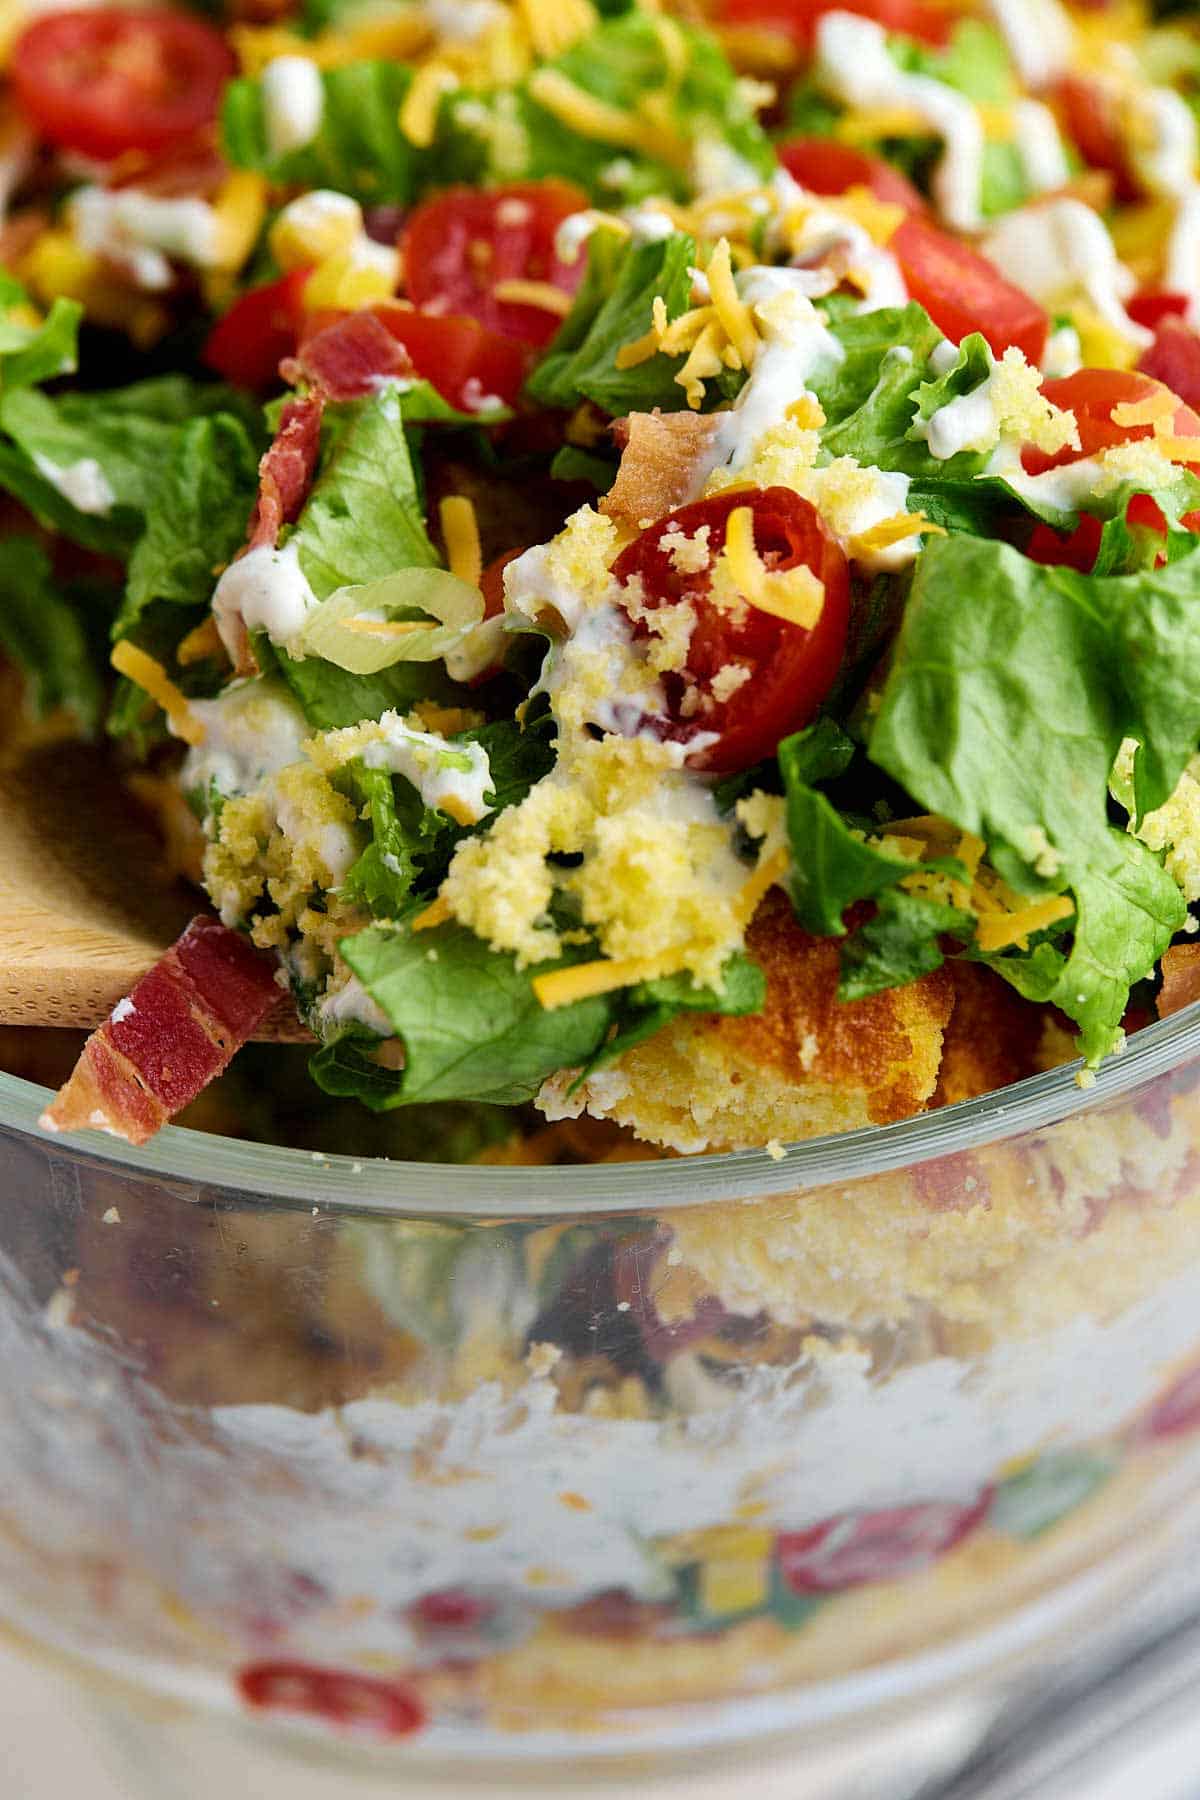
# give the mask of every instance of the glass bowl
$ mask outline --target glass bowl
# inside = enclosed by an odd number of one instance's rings
[[[1200,1022],[1192,1010],[1142,1030],[1085,1090],[1067,1068],[908,1122],[768,1152],[551,1168],[361,1162],[168,1129],[147,1149],[39,1132],[43,1089],[0,1077],[3,1195],[0,1212],[0,1617],[30,1641],[101,1673],[345,1757],[453,1771],[493,1760],[670,1755],[781,1731],[866,1733],[871,1718],[986,1680],[1028,1679],[1082,1633],[1101,1629],[1168,1559],[1200,1470]]]

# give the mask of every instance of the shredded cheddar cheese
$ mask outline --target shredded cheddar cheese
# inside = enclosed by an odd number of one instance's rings
[[[1158,434],[1160,428],[1173,420],[1179,406],[1177,398],[1168,390],[1164,389],[1136,401],[1120,402],[1112,408],[1110,415],[1113,422],[1122,428],[1152,425]]]
[[[785,570],[768,570],[755,547],[751,507],[736,507],[728,516],[725,546],[714,568],[712,594],[718,605],[734,606],[742,601],[756,609],[810,630],[820,617],[824,602],[824,585],[805,564]]]
[[[984,952],[993,952],[1015,944],[1025,949],[1029,935],[1071,915],[1074,911],[1074,904],[1067,895],[1059,895],[1035,902],[1019,911],[980,918],[977,924],[977,943]]]
[[[439,505],[439,516],[450,569],[455,576],[472,586],[478,586],[482,572],[482,557],[478,524],[473,503],[465,496],[451,495],[443,498]]]
[[[442,98],[459,87],[459,77],[444,62],[430,61],[416,72],[399,111],[398,121],[401,132],[415,147],[423,149],[432,145],[435,136],[438,112]]]
[[[452,915],[448,902],[439,896],[411,921],[410,929],[415,932],[434,928],[449,921]]]
[[[166,714],[172,732],[192,747],[205,743],[207,733],[205,725],[192,710],[185,696],[167,674],[160,663],[127,640],[122,640],[113,648],[110,658],[111,666],[152,698]]]
[[[714,248],[706,269],[714,311],[728,339],[737,351],[741,366],[750,369],[753,365],[760,340],[750,310],[738,295],[734,281],[728,240],[722,237]]]
[[[570,311],[572,303],[570,296],[562,289],[549,282],[516,278],[510,278],[496,284],[492,291],[495,299],[505,303],[528,305],[565,317]]]

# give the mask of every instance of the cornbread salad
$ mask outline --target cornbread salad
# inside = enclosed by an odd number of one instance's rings
[[[1078,1056],[1083,1084],[1128,1031],[1200,990],[1190,908],[1200,897],[1200,301],[1200,34],[1187,6],[1023,0],[717,0],[673,6],[613,0],[230,0],[228,12],[39,8],[11,33],[2,128],[0,483],[10,497],[0,555],[0,639],[25,678],[22,729],[94,738],[211,905],[93,1036],[43,1122],[144,1140],[217,1076],[287,991],[312,1037],[311,1079],[336,1102],[427,1110],[429,1145],[480,1106],[522,1121],[607,1120],[610,1137],[676,1153],[768,1145],[915,1114]]]

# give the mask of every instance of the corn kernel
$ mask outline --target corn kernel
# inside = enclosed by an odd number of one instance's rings
[[[351,310],[392,297],[398,277],[398,258],[383,245],[369,245],[371,252],[380,251],[380,255],[364,255],[365,243],[360,239],[355,246],[325,259],[314,271],[304,288],[303,303],[307,310],[340,309]]]
[[[362,233],[363,225],[361,207],[351,197],[324,189],[316,189],[294,200],[281,211],[270,230],[269,243],[272,254],[282,270],[286,272],[323,263],[329,258],[350,250]]]
[[[220,269],[238,270],[252,253],[262,227],[266,209],[266,182],[262,176],[250,171],[236,169],[227,178],[213,201],[216,229],[215,266]]]

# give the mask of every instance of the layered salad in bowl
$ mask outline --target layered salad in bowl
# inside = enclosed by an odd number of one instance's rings
[[[719,0],[713,6],[487,0],[236,1],[226,13],[39,9],[7,44],[0,245],[0,642],[12,666],[6,757],[81,740],[148,819],[197,916],[83,1044],[5,1043],[6,1064],[57,1089],[15,1120],[5,1319],[15,1386],[0,1444],[18,1474],[4,1522],[10,1612],[47,1638],[128,1668],[157,1659],[238,1704],[452,1748],[580,1728],[605,1745],[679,1707],[683,1736],[738,1729],[749,1694],[787,1694],[794,1709],[958,1643],[1010,1645],[1186,1485],[1200,1400],[1191,1248],[1199,1201],[1187,1007],[1200,991],[1200,35],[1188,9],[1033,0]],[[180,1149],[171,1121],[286,1150]]]

